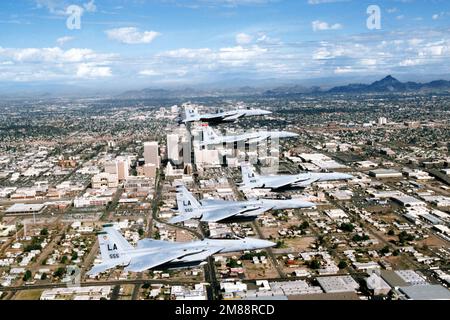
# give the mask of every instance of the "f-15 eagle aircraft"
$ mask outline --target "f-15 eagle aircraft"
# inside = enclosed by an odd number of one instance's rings
[[[239,134],[240,135],[221,136],[216,133],[212,128],[208,126],[204,126],[202,129],[203,133],[203,140],[200,144],[200,146],[214,145],[226,143],[243,142],[250,143],[255,143],[263,141],[269,139],[269,138],[274,139],[287,138],[296,137],[299,135],[291,132],[283,131],[261,131]]]
[[[260,109],[237,109],[235,110],[216,113],[211,113],[200,115],[196,110],[191,107],[185,107],[185,118],[182,123],[195,122],[197,121],[202,122],[214,123],[231,122],[235,122],[244,117],[256,116],[265,115],[271,114],[272,112]]]
[[[169,220],[169,223],[177,223],[192,219],[198,219],[203,222],[217,222],[228,219],[241,218],[252,218],[271,210],[277,210],[301,208],[310,208],[315,207],[315,203],[299,200],[280,200],[268,199],[241,201],[211,200],[203,200],[200,202],[195,199],[191,193],[187,190],[185,186],[177,186],[177,203],[180,214]]]
[[[260,176],[256,174],[251,166],[247,164],[241,164],[241,170],[243,183],[241,189],[265,188],[274,190],[291,187],[294,188],[305,188],[316,182],[342,180],[348,180],[353,178],[353,176],[345,173],[328,172],[324,173],[308,172],[291,175],[278,175]]]
[[[138,240],[137,247],[133,247],[112,225],[105,225],[103,231],[98,234],[102,263],[94,266],[87,274],[94,276],[107,270],[120,266],[125,266],[125,271],[136,272],[140,272],[164,265],[168,267],[172,265],[177,266],[183,265],[202,264],[209,256],[220,253],[224,253],[263,249],[274,246],[275,243],[265,240],[248,238],[230,239],[206,239],[197,241],[181,243],[149,239]]]

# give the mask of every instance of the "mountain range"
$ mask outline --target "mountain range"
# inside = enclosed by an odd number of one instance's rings
[[[257,88],[248,86],[244,86],[236,88],[214,89],[210,88],[206,89],[196,89],[192,88],[176,89],[154,89],[148,88],[141,90],[137,90],[127,91],[117,96],[117,98],[126,99],[165,98],[172,98],[176,97],[181,98],[206,97],[235,96],[253,96],[276,97],[293,95],[314,94],[356,94],[379,93],[381,94],[414,92],[419,93],[440,93],[445,92],[450,93],[450,81],[442,80],[438,80],[424,83],[412,82],[402,82],[390,75],[384,78],[369,84],[358,83],[335,87],[328,89],[318,86],[309,87],[304,85],[288,85],[280,86],[270,89]]]

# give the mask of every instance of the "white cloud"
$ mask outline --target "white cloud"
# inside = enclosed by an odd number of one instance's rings
[[[74,37],[68,36],[63,36],[65,37],[61,37],[56,40],[56,41],[60,47],[61,46],[62,46],[68,42],[74,40]]]
[[[342,25],[338,23],[334,24],[330,24],[326,22],[318,20],[316,20],[312,22],[312,25],[313,31],[318,31],[333,30],[337,30],[342,29],[343,26]]]
[[[113,54],[100,54],[90,49],[77,48],[73,48],[65,51],[58,47],[53,47],[51,48],[7,48],[0,51],[0,57],[7,57],[17,62],[25,63],[34,62],[64,63],[69,63],[87,61],[105,62],[117,56]]]
[[[399,10],[395,7],[391,8],[388,8],[386,11],[391,14],[394,13],[395,13]]]
[[[361,59],[361,62],[360,60],[361,65],[366,66],[373,66],[377,65],[377,59]]]
[[[432,15],[432,19],[434,20],[438,20],[442,18],[450,15],[450,12],[442,12]]]
[[[334,71],[335,74],[346,74],[355,72],[358,70],[356,70],[350,66],[344,66],[342,67],[337,67]]]
[[[217,50],[213,50],[209,48],[193,49],[189,49],[185,48],[164,52],[158,55],[158,57],[185,60],[189,60],[191,64],[195,63],[212,68],[218,67],[217,65],[239,66],[253,62],[253,60],[261,56],[268,51],[266,49],[256,45],[245,48],[241,46],[230,47],[226,48],[221,48]]]
[[[108,77],[112,76],[111,68],[110,67],[100,66],[90,63],[82,63],[77,66],[76,76],[79,78],[101,78]]]
[[[158,72],[150,69],[145,69],[147,70],[143,70],[139,72],[139,75],[148,76],[158,76],[162,74]]]
[[[10,77],[9,81],[43,81],[59,79],[64,80],[70,80],[75,77],[80,78],[100,78],[112,76],[112,71],[110,65],[115,62],[119,57],[115,54],[110,54],[98,53],[91,49],[83,48],[73,48],[68,50],[64,50],[59,47],[53,47],[51,48],[0,48],[0,64],[4,61],[9,61],[5,66],[6,70],[2,70],[3,75],[8,74]],[[14,66],[8,69],[10,64],[14,64]]]
[[[346,2],[350,0],[308,0],[308,4],[312,5],[325,4],[329,3]]]
[[[241,45],[246,44],[248,44],[252,42],[253,38],[252,36],[245,33],[240,33],[236,35],[236,40],[237,44]]]
[[[140,31],[134,27],[125,27],[123,28],[119,28],[107,30],[105,31],[109,39],[118,41],[125,44],[148,44],[152,42],[156,37],[160,35],[160,33],[153,31]]]
[[[399,66],[403,67],[407,67],[419,65],[421,64],[421,61],[418,59],[404,59],[406,60],[402,60],[399,64]]]

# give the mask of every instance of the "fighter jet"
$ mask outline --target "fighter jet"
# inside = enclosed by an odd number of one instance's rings
[[[260,142],[269,139],[269,138],[274,139],[287,138],[296,137],[299,135],[291,132],[283,131],[261,131],[239,134],[241,135],[219,136],[210,126],[205,126],[202,128],[203,134],[203,140],[200,144],[200,146],[214,145],[226,143],[245,142],[250,144]]]
[[[94,266],[87,274],[94,276],[107,270],[120,266],[125,266],[125,271],[136,272],[140,272],[157,267],[165,267],[189,265],[201,265],[209,256],[220,253],[224,253],[262,249],[274,246],[275,243],[265,240],[248,238],[228,239],[207,239],[190,242],[173,242],[149,239],[138,240],[137,247],[133,247],[116,229],[113,225],[104,225],[103,231],[98,234],[102,263]]]
[[[184,123],[200,121],[198,122],[206,122],[216,124],[226,122],[237,122],[240,118],[254,116],[267,115],[273,113],[265,110],[257,109],[237,109],[235,110],[222,112],[205,114],[201,115],[196,110],[191,107],[185,107],[185,118],[182,122]]]
[[[353,178],[353,176],[345,173],[328,172],[324,173],[308,172],[291,175],[278,175],[260,176],[256,174],[251,166],[247,164],[241,164],[241,170],[243,183],[241,189],[265,188],[274,190],[286,188],[305,188],[316,182],[340,180],[348,180]]]
[[[185,186],[177,186],[177,203],[180,214],[169,220],[169,223],[177,223],[192,219],[198,219],[203,222],[218,222],[229,219],[250,218],[254,218],[259,215],[271,210],[277,210],[303,208],[310,208],[315,207],[314,203],[295,199],[289,200],[282,200],[268,199],[241,201],[211,200],[203,200],[200,202],[195,199],[191,193],[187,190]]]

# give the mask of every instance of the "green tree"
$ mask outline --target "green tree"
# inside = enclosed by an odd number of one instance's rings
[[[236,268],[240,266],[237,262],[237,260],[233,259],[229,259],[227,263],[227,266],[231,268]]]
[[[286,245],[284,241],[282,240],[278,240],[276,244],[275,248],[286,248]]]
[[[71,257],[71,261],[77,260],[78,258],[78,253],[77,252],[73,252]]]
[[[30,270],[27,270],[24,275],[23,277],[23,281],[27,282],[28,281],[32,278],[32,274]]]
[[[339,230],[340,229],[345,232],[353,232],[354,228],[353,224],[349,223],[343,223],[339,226]]]
[[[314,259],[310,261],[309,260],[308,266],[312,269],[316,270],[320,268],[321,267],[321,263],[318,259]]]
[[[43,236],[48,236],[49,233],[47,228],[43,228],[40,232],[40,235]]]
[[[392,229],[391,228],[388,232],[389,237],[390,236],[394,236],[395,234],[394,230]]]
[[[54,272],[53,277],[61,278],[64,274],[65,272],[65,268],[61,267],[59,268]]]
[[[371,238],[368,235],[364,234],[362,236],[358,234],[355,234],[352,238],[353,241],[357,242],[369,240]]]
[[[65,254],[61,259],[61,263],[64,264],[66,264],[68,260],[68,258]]]
[[[338,263],[338,267],[339,269],[343,269],[347,268],[348,265],[346,261],[342,260]]]
[[[46,280],[48,276],[46,275],[48,274],[44,273],[41,275],[41,280]]]
[[[390,250],[388,246],[383,247],[380,251],[380,253],[384,255],[390,252]]]
[[[309,228],[309,225],[308,221],[304,221],[300,226],[301,231],[302,230],[306,230],[305,229]]]

